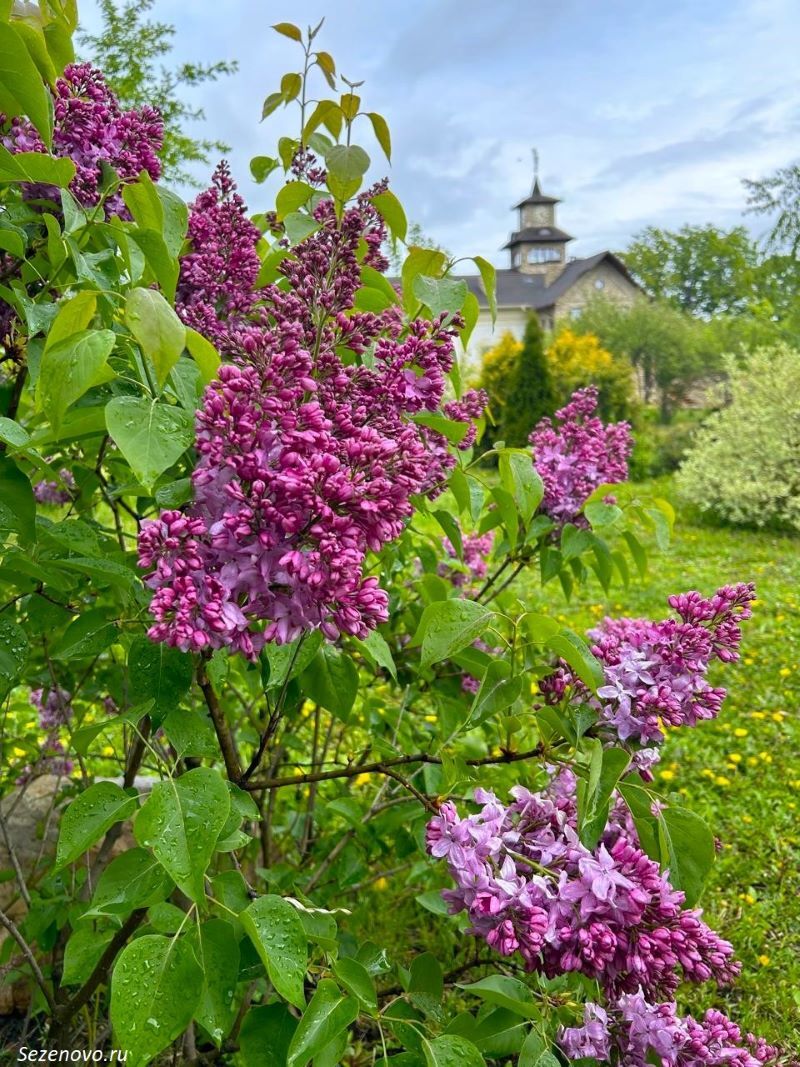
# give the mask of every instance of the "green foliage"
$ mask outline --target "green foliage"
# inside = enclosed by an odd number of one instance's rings
[[[725,407],[711,415],[695,436],[693,445],[679,473],[678,484],[683,495],[693,500],[701,510],[733,523],[761,526],[776,525],[800,529],[800,351],[783,345],[775,348],[759,349],[740,367],[729,361],[729,378],[724,391]]]
[[[238,63],[228,61],[217,61],[209,64],[184,62],[176,66],[168,66],[163,62],[172,52],[175,29],[170,24],[145,18],[156,0],[98,0],[102,24],[97,33],[80,32],[79,39],[83,56],[103,71],[109,84],[125,108],[147,105],[158,108],[165,125],[164,143],[161,153],[165,179],[192,185],[191,164],[210,164],[215,157],[230,152],[230,147],[221,141],[192,137],[186,127],[205,118],[203,110],[188,103],[183,94],[205,84],[235,73]]]
[[[483,971],[457,917],[445,918],[439,874],[423,855],[424,824],[441,798],[466,799],[478,782],[503,793],[516,781],[540,782],[551,759],[571,765],[581,780],[581,835],[598,841],[628,755],[600,745],[586,709],[531,709],[536,684],[562,656],[591,691],[601,679],[599,664],[564,612],[563,598],[628,585],[633,567],[644,573],[647,543],[667,544],[671,507],[636,487],[621,487],[612,506],[600,489],[577,524],[558,529],[540,509],[543,488],[523,445],[534,421],[551,406],[539,327],[532,323],[504,403],[519,432],[496,450],[497,477],[488,478],[463,443],[464,425],[435,415],[416,417],[450,444],[455,467],[434,504],[420,498],[401,534],[368,561],[389,597],[389,620],[366,638],[325,641],[319,630],[282,647],[270,642],[254,662],[220,651],[190,655],[147,638],[149,591],[136,564],[136,534],[163,507],[181,507],[190,499],[194,411],[202,382],[213,378],[220,359],[208,341],[182,326],[173,308],[187,216],[179,197],[144,177],[124,190],[130,220],[83,211],[68,194],[52,214],[29,202],[22,187],[30,172],[67,182],[66,168],[16,157],[0,183],[0,212],[19,274],[0,294],[12,313],[0,463],[0,672],[3,793],[25,794],[15,779],[48,767],[30,704],[31,690],[60,687],[71,694],[72,718],[58,736],[79,766],[54,794],[47,820],[61,823],[54,858],[44,834],[40,860],[28,877],[15,868],[1,876],[18,884],[19,935],[29,952],[0,961],[35,991],[29,1017],[44,1039],[67,1046],[78,1034],[125,1049],[136,1066],[180,1055],[180,1041],[204,1058],[275,1067],[371,1062],[389,1043],[399,1067],[472,1067],[517,1055],[522,1066],[554,1067],[553,1034],[582,988],[565,977],[560,986]],[[275,157],[256,157],[253,174],[289,173],[297,149],[308,145],[325,160],[336,219],[362,188],[371,159],[355,138],[364,129],[388,159],[392,142],[382,117],[363,109],[355,82],[322,101],[313,76],[336,88],[336,63],[317,44],[318,32],[279,22],[277,32],[302,46],[301,68],[282,77],[263,103],[266,116],[285,106],[300,119],[296,137],[282,137]],[[409,240],[403,208],[384,192],[376,204],[404,251],[401,294],[363,261],[358,307],[395,308],[403,329],[413,315],[462,315],[470,325],[475,299],[453,275],[453,257]],[[711,857],[705,825],[636,778],[641,794],[630,801],[646,848],[696,897]],[[148,81],[149,62],[164,52],[166,29],[137,22],[139,11],[104,7],[108,34],[125,17],[118,41],[105,41],[112,77]],[[442,534],[463,549],[465,535],[492,531],[495,537],[484,587],[465,597],[442,574]],[[293,246],[320,225],[312,214],[319,194],[290,179],[276,199]],[[32,486],[65,470],[65,504],[39,503]],[[288,249],[264,233],[261,278],[273,278]],[[491,305],[494,272],[484,258],[474,257]],[[474,701],[460,687],[464,672],[478,683]],[[457,364],[449,379],[454,397],[463,390]]]
[[[558,407],[565,406],[577,389],[593,384],[598,390],[598,413],[604,421],[617,421],[630,418],[634,408],[634,381],[632,367],[626,355],[614,355],[600,345],[598,338],[590,333],[577,334],[570,326],[562,326],[548,344],[546,353]]]
[[[523,448],[527,445],[530,432],[541,418],[552,413],[556,406],[548,362],[545,355],[543,335],[537,317],[533,314],[529,319],[521,346],[515,359],[512,342],[505,336],[496,350],[485,357],[482,381],[490,392],[490,401],[493,413],[496,405],[500,412],[496,436],[509,446]]]

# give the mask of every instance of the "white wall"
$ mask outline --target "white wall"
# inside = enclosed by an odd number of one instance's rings
[[[502,308],[498,310],[496,324],[492,326],[491,317],[488,310],[482,309],[470,340],[466,355],[462,357],[464,376],[468,377],[470,373],[478,373],[482,354],[497,343],[505,331],[509,331],[518,339],[522,339],[527,322],[529,311],[519,308]]]

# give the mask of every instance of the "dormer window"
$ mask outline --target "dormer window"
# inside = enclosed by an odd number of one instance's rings
[[[543,264],[553,262],[559,262],[561,257],[557,249],[549,247],[536,247],[529,249],[527,255],[527,260],[529,264]]]

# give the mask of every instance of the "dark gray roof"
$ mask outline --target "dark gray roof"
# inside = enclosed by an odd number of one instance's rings
[[[504,248],[510,248],[520,243],[532,242],[539,243],[559,243],[574,240],[571,236],[564,231],[554,226],[540,226],[538,227],[530,227],[512,233]]]
[[[514,206],[516,210],[527,204],[555,204],[560,202],[560,199],[548,196],[542,193],[539,183],[538,176],[534,182],[532,191],[530,195]]]
[[[523,307],[538,311],[551,307],[576,283],[581,276],[605,260],[619,271],[632,284],[636,284],[620,259],[611,252],[602,252],[590,257],[571,260],[551,285],[545,285],[544,274],[528,274],[516,269],[497,270],[497,307]],[[488,307],[480,276],[468,276],[463,279],[477,297],[482,307]]]

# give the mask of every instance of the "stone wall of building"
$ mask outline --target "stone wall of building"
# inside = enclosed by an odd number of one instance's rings
[[[556,304],[555,315],[557,321],[567,317],[577,317],[590,301],[601,296],[628,308],[643,295],[639,289],[625,278],[621,273],[607,262],[602,262],[581,276]]]

